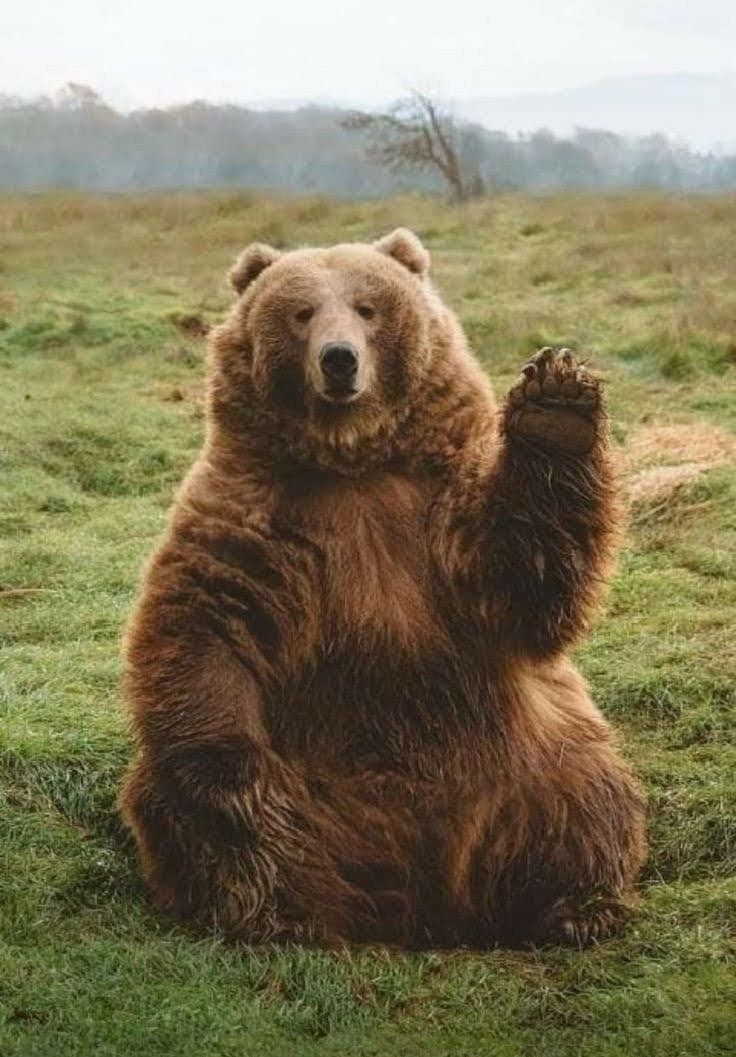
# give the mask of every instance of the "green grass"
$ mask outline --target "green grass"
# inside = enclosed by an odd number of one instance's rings
[[[526,198],[514,196],[454,208],[424,197],[362,204],[267,199],[231,193],[95,198],[59,195],[0,198],[0,1056],[5,1057],[253,1055],[578,1057],[731,1057],[736,1051],[736,634],[736,468],[722,462],[668,494],[638,501],[605,618],[579,652],[579,661],[650,793],[652,848],[642,885],[643,908],[620,938],[590,951],[401,954],[374,948],[334,953],[300,950],[240,950],[189,934],[151,911],[114,808],[117,782],[130,750],[119,702],[119,639],[143,561],[160,533],[173,490],[201,442],[202,322],[215,322],[230,300],[223,275],[236,251],[252,238],[288,245],[374,237],[401,223],[416,227],[433,252],[436,280],[459,314],[500,392],[509,384],[527,354],[541,342],[567,343],[586,350],[608,379],[617,439],[624,443],[643,425],[736,427],[736,199],[647,196]]]

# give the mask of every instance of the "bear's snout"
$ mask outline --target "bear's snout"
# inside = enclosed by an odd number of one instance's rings
[[[324,344],[320,352],[319,361],[325,384],[325,390],[328,396],[337,397],[350,395],[354,392],[359,363],[359,355],[357,349],[348,341],[330,341]]]

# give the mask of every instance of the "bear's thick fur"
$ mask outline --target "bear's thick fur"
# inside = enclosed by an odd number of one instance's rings
[[[543,349],[531,360],[500,410],[454,316],[428,282],[429,255],[413,233],[400,229],[376,243],[281,253],[262,244],[246,248],[230,273],[238,301],[211,338],[206,445],[177,496],[165,541],[152,558],[126,640],[126,689],[138,750],[120,798],[157,905],[246,941],[376,941],[440,945],[560,941],[580,944],[606,936],[623,917],[644,852],[642,796],[565,650],[582,633],[609,567],[617,535],[617,506],[599,384],[566,350]]]

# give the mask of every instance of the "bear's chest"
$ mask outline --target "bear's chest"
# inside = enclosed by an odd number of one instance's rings
[[[303,501],[301,513],[310,535],[322,555],[321,605],[322,651],[329,654],[348,642],[391,644],[399,651],[414,653],[441,639],[441,624],[436,611],[436,584],[433,580],[427,530],[429,501],[428,488],[401,475],[382,475],[376,478],[321,486]]]

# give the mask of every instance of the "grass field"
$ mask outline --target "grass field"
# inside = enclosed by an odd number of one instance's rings
[[[736,1052],[736,608],[736,198],[598,197],[504,198],[454,207],[421,198],[367,204],[263,200],[244,192],[209,195],[95,199],[55,195],[0,200],[0,1057],[225,1057],[290,1055],[346,1057],[732,1057]],[[201,442],[202,325],[219,319],[229,299],[223,276],[235,252],[251,238],[289,244],[374,237],[401,223],[415,227],[433,251],[436,278],[502,393],[534,346],[549,342],[586,350],[608,379],[615,429],[633,505],[628,541],[605,616],[578,659],[649,791],[652,850],[642,885],[643,909],[620,938],[584,953],[566,951],[400,954],[369,948],[346,953],[230,948],[215,940],[192,937],[151,911],[115,812],[116,783],[130,751],[119,703],[119,638],[143,560],[158,537],[175,486]]]

